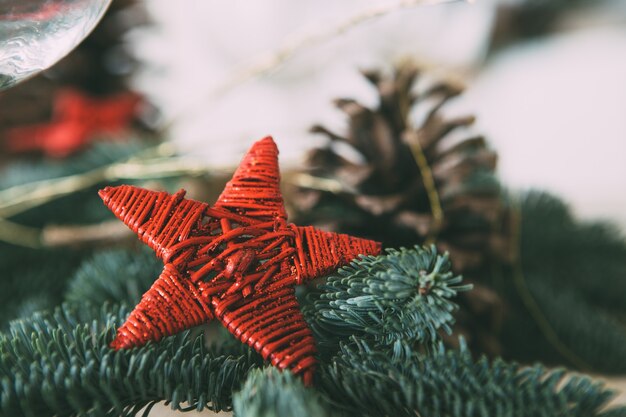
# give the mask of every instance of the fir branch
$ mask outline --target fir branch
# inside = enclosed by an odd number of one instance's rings
[[[336,406],[360,415],[371,416],[391,415],[400,416],[495,417],[578,416],[582,417],[601,416],[626,416],[626,408],[615,409],[606,413],[600,411],[614,393],[603,388],[602,384],[583,376],[567,376],[564,370],[549,371],[538,365],[528,368],[498,360],[491,363],[485,358],[474,361],[463,343],[460,351],[445,351],[442,346],[439,351],[427,357],[416,353],[403,359],[394,359],[382,352],[376,351],[363,342],[355,342],[344,347],[332,366],[324,369],[322,386],[324,391],[334,402]]]
[[[233,396],[233,407],[235,414],[239,417],[271,417],[294,416],[325,416],[330,414],[329,410],[325,410],[319,393],[312,389],[305,388],[300,379],[296,377],[290,372],[282,372],[272,367],[261,369],[256,369],[250,372],[241,390]]]
[[[57,248],[42,251],[25,248],[19,248],[0,243],[0,269],[3,273],[0,277],[0,328],[5,330],[9,321],[21,317],[29,317],[34,311],[53,308],[62,302],[68,279],[81,262],[87,252],[80,250],[75,251],[61,250]]]
[[[512,270],[504,270],[509,276],[494,282],[496,289],[509,300],[509,316],[503,334],[508,354],[525,361],[540,359],[550,363],[562,363],[564,359],[581,369],[585,368],[607,373],[622,373],[626,371],[626,334],[618,316],[625,311],[624,296],[626,289],[626,242],[616,228],[600,223],[582,223],[575,220],[567,206],[557,198],[541,192],[531,192],[520,197],[521,224],[520,263]]]
[[[531,192],[521,196],[522,223],[521,242],[524,268],[535,270],[550,270],[549,282],[557,286],[567,282],[569,287],[577,287],[585,299],[592,303],[625,312],[624,294],[626,294],[626,239],[617,226],[606,222],[582,222],[575,219],[569,207],[556,197],[540,192]]]
[[[230,408],[232,392],[238,389],[248,371],[259,365],[259,357],[248,350],[241,349],[230,354],[217,348],[208,349],[204,345],[202,336],[193,338],[186,332],[137,349],[114,351],[108,345],[127,313],[126,308],[104,307],[100,311],[64,305],[51,313],[37,314],[30,319],[13,322],[8,333],[0,336],[0,383],[2,390],[0,397],[0,414],[16,416],[131,416],[145,406],[163,400],[169,402],[173,409],[182,409],[185,402],[199,409],[225,410]]]
[[[361,257],[331,276],[319,288],[320,293],[314,293],[313,309],[306,310],[310,325],[320,338],[337,342],[352,335],[361,335],[387,345],[394,345],[395,354],[400,353],[401,346],[412,343],[428,344],[438,340],[438,329],[451,333],[450,325],[455,321],[451,313],[458,307],[451,300],[457,293],[471,289],[470,285],[460,285],[462,278],[453,274],[447,254],[438,255],[434,246],[424,249],[417,246],[413,249],[388,249],[386,255],[375,257]]]
[[[167,401],[176,409],[229,409],[234,404],[240,416],[296,415],[328,415],[333,407],[350,415],[380,416],[386,415],[466,417],[543,416],[547,417],[582,416],[625,417],[626,408],[600,412],[612,393],[585,377],[564,377],[564,371],[547,371],[542,367],[525,368],[498,360],[490,364],[486,359],[474,361],[465,347],[458,351],[446,352],[442,347],[422,353],[410,341],[434,341],[438,326],[449,324],[450,297],[462,289],[459,278],[450,273],[446,256],[437,256],[433,248],[393,251],[384,256],[362,258],[332,278],[312,303],[310,316],[324,322],[325,328],[316,335],[320,344],[339,343],[338,355],[321,360],[315,389],[306,389],[291,373],[281,373],[274,369],[250,373],[262,364],[261,357],[232,338],[218,346],[206,347],[202,339],[187,332],[136,349],[115,351],[109,347],[115,331],[129,312],[125,307],[89,307],[92,303],[66,304],[50,313],[37,313],[31,318],[13,322],[8,332],[0,335],[0,415],[130,416],[158,401]],[[98,255],[83,265],[73,281],[68,298],[100,302],[113,298],[134,301],[141,289],[126,285],[132,281],[141,286],[147,286],[151,263],[142,255],[109,252]],[[403,355],[390,355],[386,341],[401,340]],[[343,313],[349,324],[342,327]],[[404,328],[409,323],[422,329]],[[420,310],[420,305],[428,305],[430,309]]]
[[[545,316],[556,330],[560,340],[579,357],[583,358],[587,366],[583,367],[574,362],[576,368],[588,372],[595,369],[610,374],[623,374],[626,370],[626,327],[619,321],[619,317],[602,305],[594,305],[586,300],[583,293],[562,288],[556,288],[545,282],[549,280],[548,275],[538,274],[526,275],[527,279],[531,280],[529,288]],[[536,339],[531,339],[533,344],[544,351],[535,356],[542,357],[549,348]],[[519,331],[525,331],[524,327],[520,327]],[[534,338],[538,338],[535,334],[530,334]]]
[[[65,299],[70,302],[82,303],[87,302],[100,306],[106,302],[134,305],[140,300],[141,296],[152,284],[162,271],[163,267],[161,262],[157,259],[152,251],[146,248],[142,248],[136,251],[122,250],[107,250],[96,254],[82,263],[69,283]]]

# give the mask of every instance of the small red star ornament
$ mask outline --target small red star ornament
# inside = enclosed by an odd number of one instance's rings
[[[136,117],[141,98],[136,94],[128,92],[116,94],[105,98],[98,98],[90,97],[77,90],[64,89],[56,94],[54,99],[52,120],[42,123],[14,127],[6,130],[6,140],[5,147],[9,152],[18,153],[40,151],[52,157],[65,157],[79,150],[100,134],[109,134],[113,138],[118,134],[129,128],[132,122]]]
[[[105,204],[149,246],[165,264],[164,270],[119,329],[111,346],[116,349],[140,346],[214,319],[218,320],[236,337],[253,348],[279,369],[288,369],[303,377],[305,384],[311,384],[315,367],[315,340],[302,315],[295,294],[295,286],[324,275],[348,263],[360,254],[373,255],[381,253],[381,243],[306,227],[300,227],[287,222],[287,216],[279,187],[278,150],[271,136],[254,143],[214,206],[185,198],[184,189],[172,195],[127,185],[104,188],[99,193]]]

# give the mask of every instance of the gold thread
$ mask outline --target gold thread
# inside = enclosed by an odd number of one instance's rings
[[[431,168],[419,140],[419,135],[413,125],[410,115],[411,103],[408,95],[400,95],[399,100],[399,104],[402,120],[406,120],[405,133],[411,137],[406,138],[413,157],[418,167],[426,191],[429,204],[433,218],[433,227],[430,228],[428,235],[423,244],[429,245],[434,243],[441,228],[444,216],[439,195],[432,172]]]
[[[41,230],[36,228],[22,225],[0,218],[0,240],[6,242],[16,245],[32,248],[39,248],[42,246],[41,235]]]
[[[415,132],[412,129],[410,132],[415,136],[409,142],[409,146],[417,165],[421,175],[423,184],[424,184],[429,202],[434,223],[434,227],[430,228],[429,234],[424,243],[426,245],[434,243],[441,227],[444,217],[439,195],[430,166],[419,142],[419,138]]]
[[[253,79],[270,74],[298,53],[329,41],[334,40],[354,29],[393,13],[421,6],[430,6],[463,2],[467,2],[471,0],[401,0],[379,6],[375,6],[361,11],[355,15],[349,17],[335,26],[322,26],[321,31],[313,33],[307,36],[301,36],[291,35],[289,39],[275,51],[257,57],[250,66],[240,68],[232,71],[230,76],[217,85],[207,96],[202,96],[199,100],[195,100],[181,112],[166,121],[160,129],[160,132],[168,132],[183,117],[189,118],[198,115],[198,109],[204,109],[206,104],[218,99],[233,89]]]
[[[543,313],[540,306],[534,298],[527,284],[523,271],[521,260],[521,222],[522,214],[518,203],[512,201],[511,210],[513,218],[512,227],[512,251],[516,254],[516,258],[513,263],[513,278],[516,289],[523,303],[538,326],[541,332],[554,349],[564,358],[579,369],[588,372],[593,368],[585,360],[580,357],[561,341],[558,335],[548,320]]]

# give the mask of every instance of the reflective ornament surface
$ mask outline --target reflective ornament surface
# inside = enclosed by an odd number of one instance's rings
[[[48,68],[65,56],[81,42],[91,31],[102,17],[112,0],[0,0],[0,90],[8,88]]]

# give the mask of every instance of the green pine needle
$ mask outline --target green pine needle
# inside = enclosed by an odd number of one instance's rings
[[[162,271],[164,265],[155,257],[154,252],[146,248],[142,248],[138,251],[118,250],[108,250],[100,252],[83,262],[69,282],[68,289],[65,297],[68,302],[89,302],[95,305],[100,305],[106,302],[134,305],[138,303],[142,295],[152,284]]]
[[[127,307],[90,307],[90,303],[65,304],[50,313],[38,313],[29,318],[12,322],[8,332],[0,335],[0,416],[132,416],[161,400],[180,410],[198,409],[227,410],[233,407],[239,417],[292,415],[439,416],[451,417],[566,416],[626,417],[625,408],[600,412],[612,393],[585,377],[566,377],[563,371],[547,371],[539,366],[528,368],[502,361],[473,360],[467,350],[422,349],[421,343],[434,346],[438,330],[450,325],[455,306],[450,297],[468,288],[451,272],[447,256],[437,255],[433,248],[390,250],[385,256],[361,258],[337,273],[311,297],[307,315],[317,335],[318,346],[335,345],[334,356],[321,354],[314,388],[305,388],[296,376],[273,368],[258,370],[262,363],[261,357],[236,340],[207,348],[203,338],[187,331],[137,349],[115,351],[108,346],[116,330],[129,313]],[[98,301],[112,299],[134,300],[156,266],[138,256],[134,267],[131,254],[118,251],[98,255],[80,267],[68,293],[69,299]],[[391,345],[403,354],[390,354]]]
[[[245,348],[226,353],[218,348],[208,349],[204,345],[202,336],[193,338],[186,332],[136,349],[115,351],[108,346],[114,336],[116,328],[122,323],[128,312],[125,308],[106,306],[100,310],[64,305],[51,313],[35,314],[31,319],[12,322],[9,333],[0,336],[0,415],[13,416],[131,416],[145,406],[161,400],[168,401],[175,410],[191,403],[198,411],[207,408],[218,411],[230,409],[232,392],[238,389],[249,370],[260,364],[258,356]]]
[[[301,380],[288,371],[282,372],[275,368],[271,367],[263,369],[256,369],[251,371],[240,392],[234,395],[233,406],[235,414],[239,417],[272,417],[295,416],[325,416],[330,414],[322,404],[322,399],[316,390],[304,387]]]
[[[616,409],[606,414],[600,410],[614,394],[589,378],[581,376],[567,376],[564,370],[549,371],[540,366],[524,367],[497,359],[492,364],[485,358],[475,361],[462,343],[461,351],[446,351],[442,348],[428,356],[416,353],[401,359],[395,359],[384,353],[373,349],[363,342],[354,341],[344,346],[332,365],[324,369],[322,387],[337,407],[350,411],[353,415],[386,416],[507,417],[606,416],[626,416],[626,408]]]
[[[434,247],[424,248],[417,247],[413,249],[388,249],[386,255],[361,257],[328,278],[326,284],[319,286],[319,292],[311,294],[312,308],[306,308],[306,314],[315,333],[322,338],[337,341],[353,335],[361,335],[387,345],[394,345],[412,343],[431,343],[438,340],[438,330],[442,329],[449,333],[454,320],[452,313],[458,306],[450,300],[459,292],[469,290],[471,286],[461,285],[462,277],[453,275],[447,254],[438,255]]]
[[[623,318],[626,313],[626,241],[617,228],[609,224],[596,222],[583,223],[576,220],[566,205],[559,199],[542,192],[530,192],[522,196],[519,209],[521,220],[521,273],[518,277],[530,294],[524,294],[515,284],[515,274],[505,269],[502,275],[494,280],[494,287],[508,303],[508,315],[502,338],[509,356],[525,361],[539,360],[550,363],[564,363],[577,366],[586,371],[623,374],[626,370],[626,335]],[[556,350],[554,340],[550,341],[537,323],[551,328],[558,339],[572,353],[567,357]],[[571,355],[579,358],[572,362]]]

